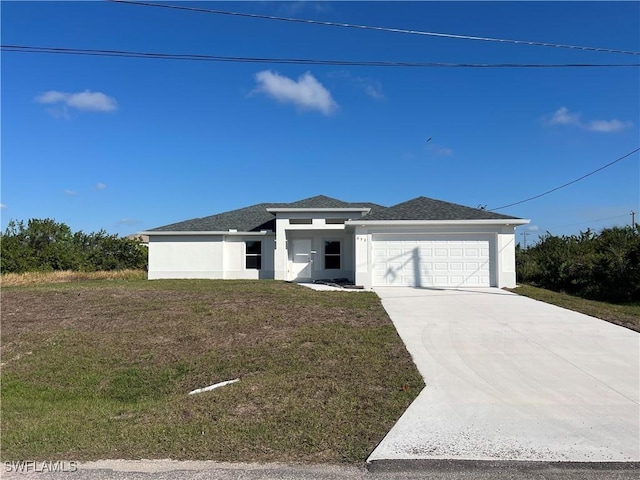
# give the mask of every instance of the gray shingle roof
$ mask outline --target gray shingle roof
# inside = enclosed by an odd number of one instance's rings
[[[206,217],[192,219],[152,229],[148,231],[227,231],[232,228],[243,232],[266,230],[275,230],[275,215],[267,211],[268,208],[371,208],[372,212],[386,208],[372,203],[351,203],[320,195],[290,203],[263,203]]]
[[[516,217],[495,213],[480,209],[474,208],[421,196],[416,198],[376,212],[372,212],[362,220],[469,220],[494,219],[518,219]]]
[[[275,230],[275,215],[267,211],[268,208],[368,208],[372,210],[361,220],[465,220],[488,219],[514,219],[518,218],[424,197],[419,197],[389,208],[373,203],[364,202],[360,203],[346,202],[333,198],[320,195],[291,203],[263,203],[206,217],[192,219],[148,230],[152,232],[173,231],[226,231],[233,229],[244,232],[266,230]]]

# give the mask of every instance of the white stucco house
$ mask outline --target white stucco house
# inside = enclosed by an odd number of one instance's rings
[[[424,197],[420,197],[387,208],[373,203],[351,203],[323,196],[317,196],[291,203],[263,203],[207,217],[193,219],[141,232],[149,238],[149,263],[148,278],[269,279],[306,282],[323,279],[345,278],[368,289],[380,286],[443,287],[514,287],[516,282],[515,265],[515,227],[529,223],[528,220]]]

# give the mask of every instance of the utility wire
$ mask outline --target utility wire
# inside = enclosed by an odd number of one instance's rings
[[[496,208],[488,209],[490,211],[494,211],[499,210],[530,201],[541,197],[566,187],[586,178],[606,168],[615,164],[637,152],[640,151],[640,148],[636,148],[636,149],[609,163],[597,169],[574,180],[557,187],[535,196],[516,202]]]
[[[222,62],[253,63],[319,65],[346,66],[387,67],[442,68],[583,68],[606,67],[640,67],[640,63],[628,64],[592,64],[588,63],[558,64],[508,63],[462,63],[428,62],[380,61],[327,60],[319,59],[305,59],[262,57],[238,57],[194,54],[176,54],[114,50],[85,49],[54,47],[46,47],[19,45],[0,45],[0,50],[10,52],[56,54],[142,58],[175,60]]]
[[[608,220],[620,218],[629,216],[629,214],[622,214],[624,215],[619,215],[593,220],[565,225],[549,227],[547,230],[552,229],[558,229],[562,228],[575,226],[587,224],[599,222]]]
[[[319,25],[358,29],[427,36],[479,41],[495,42],[534,46],[549,47],[620,54],[640,56],[640,52],[606,48],[549,43],[545,42],[505,39],[455,34],[433,32],[395,28],[315,20],[294,18],[260,14],[236,12],[231,11],[193,7],[126,0],[106,0],[115,3],[119,3],[153,7],[200,12],[205,13],[262,19]]]

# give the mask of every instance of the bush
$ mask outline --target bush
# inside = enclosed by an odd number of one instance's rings
[[[147,249],[137,241],[112,235],[103,230],[88,234],[81,231],[73,233],[68,226],[50,219],[30,219],[25,227],[24,221],[10,221],[4,233],[0,235],[0,270],[4,273],[41,272],[66,270],[85,271],[104,271],[128,269],[147,269]]]
[[[540,239],[538,243],[527,249],[517,249],[516,254],[517,273],[520,281],[553,290],[569,293],[587,298],[616,302],[640,301],[640,230],[636,227],[615,227],[605,229],[598,233],[588,230],[577,235],[557,237],[548,233]]]

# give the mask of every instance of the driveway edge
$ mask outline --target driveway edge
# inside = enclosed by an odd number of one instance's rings
[[[509,471],[524,473],[529,473],[554,470],[578,470],[601,471],[627,471],[640,470],[640,462],[633,461],[625,462],[605,462],[541,461],[495,460],[432,459],[396,459],[392,460],[375,460],[366,463],[367,470],[372,473],[385,473],[418,471],[427,472],[453,472],[498,470],[502,473]]]

